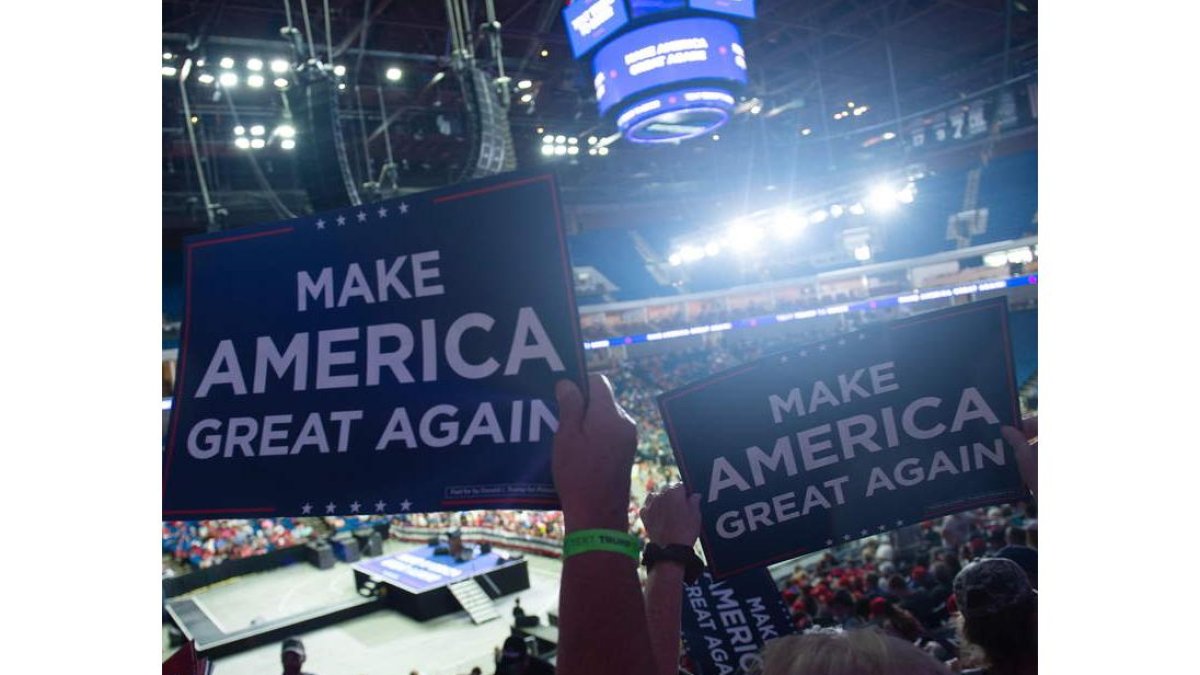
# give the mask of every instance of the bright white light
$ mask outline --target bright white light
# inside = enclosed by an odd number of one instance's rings
[[[239,136],[245,135],[245,127],[241,125],[234,126],[234,133]]]
[[[729,244],[735,251],[742,252],[746,252],[754,249],[762,238],[764,233],[761,228],[741,220],[732,223],[727,232],[727,240]]]
[[[522,103],[529,103],[533,100],[533,96],[532,95],[527,93],[523,95],[520,99]]]
[[[338,86],[338,90],[345,90],[346,88],[346,84],[344,83],[339,83]]]
[[[161,72],[163,76],[170,77],[175,76],[178,70],[173,66],[162,66]]]
[[[591,156],[596,156],[597,152],[596,148],[589,148],[587,153]]]
[[[894,139],[897,135],[893,132],[890,131],[886,132],[882,135],[883,140],[890,140]]]
[[[289,62],[283,59],[275,59],[270,62],[270,66],[271,72],[278,74],[282,74],[287,72],[289,68]]]
[[[260,149],[265,147],[265,140],[261,138],[256,138],[251,140],[250,144],[252,148],[256,149]]]
[[[587,140],[588,145],[594,145],[598,142],[598,138],[594,136],[590,136]]]
[[[905,187],[896,193],[897,198],[901,203],[910,204],[915,200],[916,185],[912,183],[908,183]]]
[[[705,245],[704,249],[706,256],[713,257],[719,255],[721,249],[719,243],[715,241],[710,241]]]
[[[391,67],[386,70],[385,75],[386,79],[393,82],[398,81],[402,78],[403,72],[400,68],[396,67]]]
[[[668,261],[671,266],[679,266],[683,261],[682,257],[680,253],[673,253],[669,256]]]
[[[578,138],[576,137],[570,137],[567,142],[571,145],[577,145],[578,143]]]
[[[1008,257],[1005,251],[1000,251],[987,254],[983,258],[984,265],[990,267],[1001,267],[1008,264]]]
[[[720,139],[720,135],[718,134],[713,134],[712,136],[712,140],[715,141],[719,141]]]
[[[554,143],[555,137],[552,135],[545,135],[542,140],[544,144],[550,144]]]
[[[762,106],[759,104],[754,104],[750,109],[751,114],[758,115],[762,110]]]
[[[205,59],[201,58],[196,60],[196,66],[198,67],[203,67],[205,64]]]
[[[261,88],[264,84],[265,81],[263,76],[259,74],[252,74],[247,77],[247,85],[253,88]]]
[[[850,206],[848,210],[850,214],[854,215],[859,216],[864,214],[866,210],[861,202],[857,202]]]
[[[803,216],[790,210],[782,210],[777,213],[773,219],[772,224],[772,229],[777,237],[784,240],[790,240],[802,232],[807,223]]]
[[[212,75],[208,73],[201,73],[198,78],[199,82],[203,84],[210,84],[214,82],[216,78]]]
[[[579,151],[579,150],[578,146],[568,146],[567,151],[568,155],[577,155]]]
[[[1027,247],[1015,249],[1007,251],[1007,262],[1015,264],[1020,264],[1032,262],[1033,258],[1033,253],[1031,249]]]
[[[172,59],[174,55],[170,52],[164,52],[162,55],[163,60],[168,60]]]
[[[229,69],[233,68],[235,63],[233,58],[226,56],[221,59],[219,63],[220,67],[224,69]]]
[[[522,80],[517,83],[517,89],[522,90],[528,89],[532,87],[532,82],[529,80]]]
[[[600,156],[605,156],[609,153],[609,149],[606,147],[600,147],[597,151]]]
[[[821,223],[828,219],[829,213],[822,209],[818,209],[809,214],[809,222],[815,224]]]
[[[566,146],[562,145],[555,145],[554,148],[554,152],[556,156],[561,156],[566,154],[567,150]]]
[[[346,66],[339,64],[333,67],[333,69],[335,76],[340,77],[344,76],[346,72]]]
[[[242,137],[238,137],[235,141],[235,145],[239,148],[244,149],[248,149],[250,146],[250,142],[248,138]]]
[[[263,61],[258,58],[249,58],[246,63],[246,67],[251,71],[261,71],[263,67]]]
[[[829,210],[831,216],[835,218],[841,217],[844,213],[844,208],[840,205],[836,204],[831,206]]]
[[[698,247],[689,245],[684,247],[679,253],[679,254],[684,262],[694,262],[702,259],[705,255],[704,250]]]
[[[286,150],[290,150],[295,148],[295,141],[289,138],[281,141],[281,148]]]
[[[566,142],[566,137],[563,135],[559,135],[554,138],[554,142],[558,143],[559,144],[565,144]]]
[[[265,127],[262,125],[253,125],[250,129],[251,135],[256,136],[263,136],[265,133]]]
[[[549,156],[554,154],[554,146],[551,144],[544,144],[542,147],[542,154]]]
[[[863,114],[869,110],[869,107],[864,105],[854,109],[853,113],[855,116],[859,116]]]
[[[290,139],[295,138],[295,130],[293,126],[285,124],[277,127],[274,133],[281,138]]]
[[[219,80],[220,84],[225,87],[235,87],[238,83],[238,74],[231,72],[225,72],[220,75]]]
[[[862,245],[854,249],[854,256],[857,261],[864,262],[871,259],[871,251],[869,245]]]
[[[801,130],[801,135],[806,136],[810,135],[812,133],[812,129],[807,127]]]
[[[287,87],[289,83],[287,79],[283,78],[276,78],[274,81],[274,85],[278,88],[282,89]]]
[[[898,201],[896,192],[891,188],[885,185],[877,185],[871,189],[866,200],[871,209],[878,212],[888,212],[896,208]]]

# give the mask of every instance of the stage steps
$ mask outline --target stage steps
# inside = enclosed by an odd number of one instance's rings
[[[501,617],[493,601],[473,578],[462,581],[450,584],[449,590],[468,613],[474,624],[481,624]]]

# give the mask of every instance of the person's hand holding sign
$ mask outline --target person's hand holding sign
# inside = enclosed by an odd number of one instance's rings
[[[697,492],[687,496],[685,487],[677,482],[660,493],[652,493],[647,496],[640,514],[650,541],[658,546],[680,545],[691,547],[695,544],[701,529],[700,496]]]
[[[648,624],[655,655],[657,674],[672,675],[678,671],[678,648],[681,622],[682,598],[680,587],[688,570],[697,575],[703,568],[692,550],[701,530],[700,494],[687,494],[684,485],[676,484],[657,494],[652,493],[647,496],[640,515],[650,541],[643,559],[649,568],[645,594]]]
[[[1022,479],[1036,499],[1038,493],[1037,484],[1037,471],[1038,465],[1037,458],[1038,424],[1037,415],[1022,419],[1022,431],[1007,426],[1002,428],[1001,432],[1004,437],[1013,448]]]

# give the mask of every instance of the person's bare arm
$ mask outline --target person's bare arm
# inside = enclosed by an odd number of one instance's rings
[[[1038,491],[1037,475],[1038,471],[1037,453],[1038,433],[1038,417],[1034,415],[1022,420],[1022,431],[1012,427],[1002,427],[1001,432],[1004,437],[1013,448],[1021,475],[1025,484],[1036,499]]]
[[[586,409],[581,391],[570,381],[560,381],[557,390],[559,425],[554,444],[553,467],[554,480],[563,508],[566,533],[596,528],[627,532],[631,469],[636,446],[636,425],[616,402],[608,380],[597,374],[589,377],[589,402]],[[575,555],[564,560],[561,583],[557,671],[562,675],[654,674],[654,663],[635,559],[619,553],[595,551]]]
[[[662,561],[653,566],[648,576],[645,595],[648,627],[658,675],[675,675],[678,671],[683,585],[685,570],[683,564],[672,561]],[[648,495],[641,514],[650,541],[661,546],[676,544],[693,547],[700,530],[699,494],[688,496],[682,484],[676,484],[658,495]]]

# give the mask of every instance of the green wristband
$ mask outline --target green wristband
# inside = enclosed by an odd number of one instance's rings
[[[563,559],[582,553],[593,551],[605,551],[623,554],[629,556],[636,562],[640,559],[640,543],[636,537],[625,532],[605,529],[592,529],[572,532],[566,535],[563,542]]]

